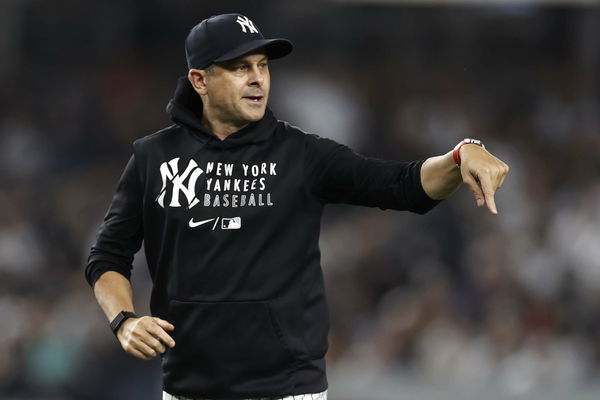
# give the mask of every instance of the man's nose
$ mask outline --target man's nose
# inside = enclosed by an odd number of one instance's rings
[[[258,66],[253,66],[251,70],[250,76],[249,79],[249,85],[253,85],[262,86],[264,82],[264,74]]]

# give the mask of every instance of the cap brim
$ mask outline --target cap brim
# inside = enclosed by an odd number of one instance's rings
[[[233,49],[214,60],[214,62],[223,62],[232,60],[258,49],[264,47],[269,59],[275,59],[284,57],[293,51],[293,43],[286,39],[261,39],[258,40],[247,42]]]

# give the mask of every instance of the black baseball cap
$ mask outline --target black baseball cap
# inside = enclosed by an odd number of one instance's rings
[[[216,62],[222,62],[234,59],[264,46],[269,59],[281,58],[289,54],[293,48],[293,44],[289,40],[280,38],[274,39],[265,39],[254,23],[247,17],[240,14],[222,14],[205,19],[192,28],[185,41],[186,58],[189,69],[203,69]]]

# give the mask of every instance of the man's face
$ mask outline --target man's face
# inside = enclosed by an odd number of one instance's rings
[[[263,49],[262,51],[249,54],[233,60],[213,65],[207,72],[205,77],[206,93],[203,97],[205,114],[222,122],[240,126],[260,120],[264,116],[270,88],[270,76],[268,66],[268,59]]]

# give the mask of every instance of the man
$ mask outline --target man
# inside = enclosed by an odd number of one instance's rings
[[[478,207],[486,204],[491,213],[497,213],[493,195],[507,176],[508,166],[486,151],[478,140],[466,139],[448,154],[408,163],[367,159],[330,140],[307,134],[275,118],[267,106],[270,87],[269,61],[290,54],[293,45],[285,39],[265,40],[251,20],[237,13],[211,17],[194,27],[185,41],[189,75],[179,80],[175,95],[167,107],[175,125],[134,142],[134,154],[125,169],[88,261],[85,275],[124,350],[142,360],[162,355],[164,399],[326,398],[327,384],[324,359],[327,349],[328,319],[318,244],[321,213],[325,204],[338,202],[425,213],[465,182],[474,193]],[[137,317],[134,313],[130,281],[131,260],[143,241],[153,285],[150,316]]]

